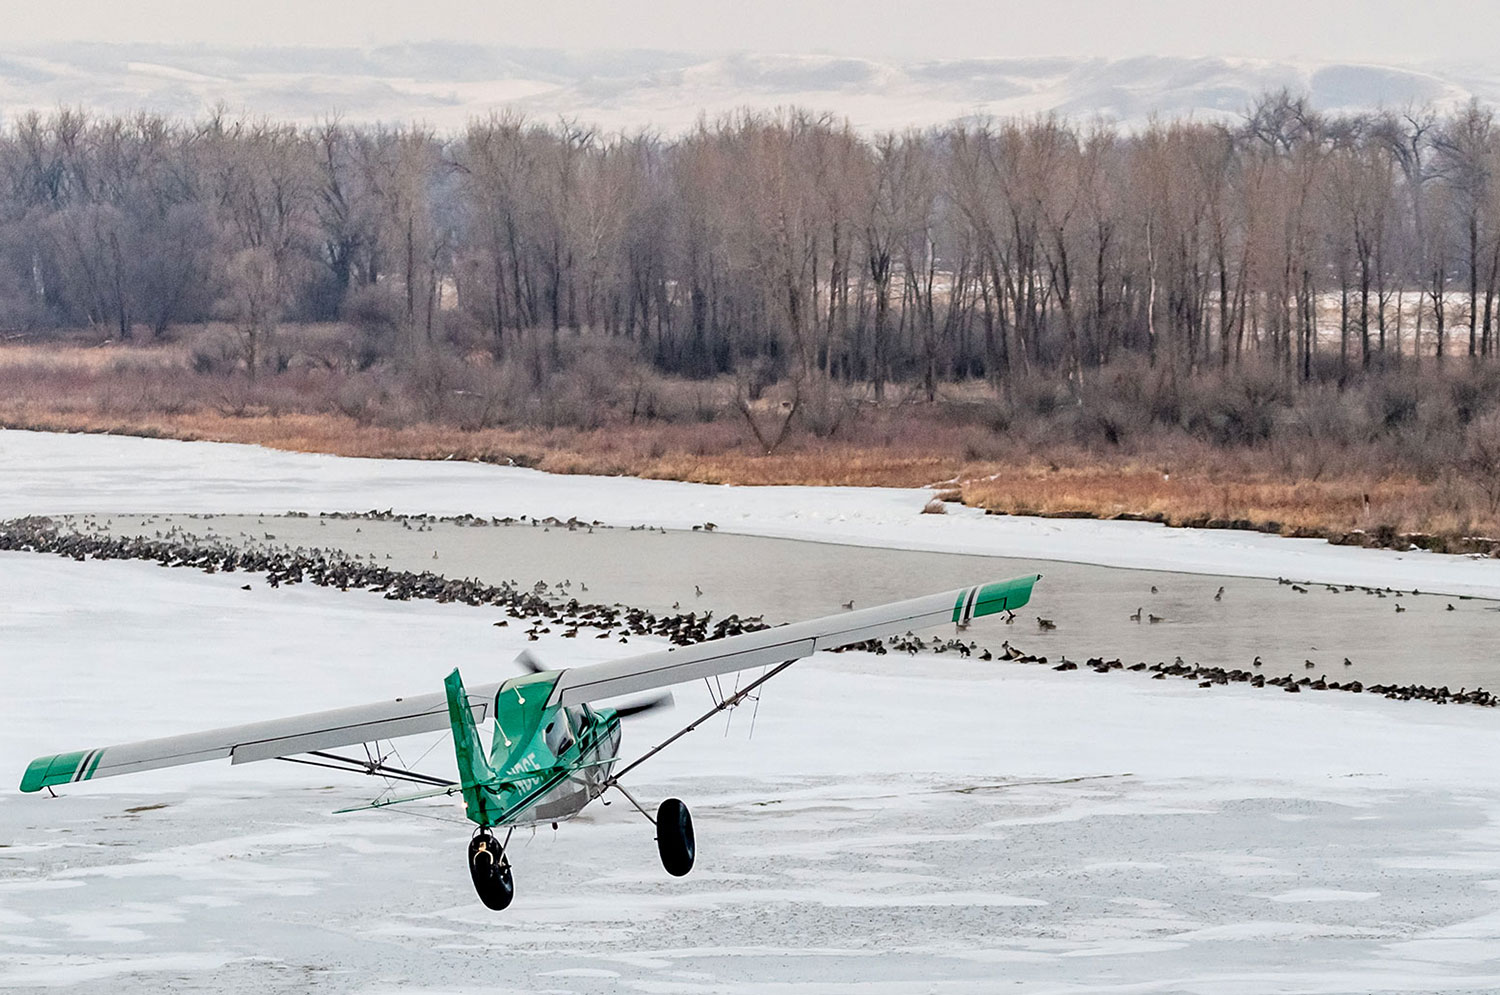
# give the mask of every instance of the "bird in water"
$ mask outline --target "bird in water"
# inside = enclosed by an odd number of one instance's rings
[[[1156,585],[1152,585],[1150,589],[1152,594],[1158,594],[1158,589]]]
[[[1140,624],[1142,618],[1142,608],[1139,606],[1135,613],[1130,616],[1130,620]]]
[[[1155,624],[1164,621],[1164,618],[1153,614],[1148,614],[1147,618],[1150,624]]]
[[[1342,662],[1345,667],[1352,666],[1352,661],[1348,657],[1344,657]]]
[[[1262,666],[1262,658],[1258,655],[1254,657],[1252,664],[1254,667],[1258,668]]]
[[[1037,616],[1037,621],[1040,629],[1044,631],[1056,629],[1056,623],[1052,620]]]
[[[1312,669],[1317,665],[1309,659],[1305,659],[1304,663],[1305,669]]]
[[[1220,585],[1213,599],[1217,602],[1222,601],[1222,598],[1225,592],[1225,588]]]
[[[1399,603],[1395,605],[1395,612],[1400,613],[1407,611],[1404,606]]]
[[[841,607],[847,610],[853,610],[854,604],[854,600],[850,599],[849,601],[841,603]]]
[[[1446,611],[1454,611],[1456,610],[1452,604],[1448,603],[1446,606]]]

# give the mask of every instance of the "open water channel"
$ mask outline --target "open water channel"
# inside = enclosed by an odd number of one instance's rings
[[[1091,657],[1150,663],[1175,660],[1249,670],[1258,655],[1266,677],[1289,674],[1334,680],[1495,689],[1500,686],[1500,603],[1431,593],[1371,593],[1309,582],[1301,587],[1265,580],[1113,568],[1060,562],[922,552],[699,532],[645,531],[619,527],[571,530],[524,523],[507,526],[271,516],[157,516],[134,518],[116,515],[92,519],[116,535],[161,533],[172,529],[246,544],[336,548],[396,568],[499,583],[571,582],[570,594],[583,602],[616,602],[650,609],[762,615],[772,624],[835,613],[851,599],[857,608],[1025,573],[1042,573],[1031,604],[1010,623],[988,619],[976,623],[967,636],[997,651],[1004,640],[1029,653],[1082,662]],[[1109,679],[1144,679],[1144,675],[1111,674]],[[1044,631],[1037,616],[1056,623]],[[1079,679],[1107,679],[1083,672]]]

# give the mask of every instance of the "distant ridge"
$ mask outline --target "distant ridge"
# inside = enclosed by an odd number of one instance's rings
[[[1079,118],[1100,116],[1133,128],[1157,117],[1234,118],[1261,93],[1283,87],[1310,95],[1315,106],[1328,112],[1427,104],[1446,109],[1471,100],[1500,101],[1500,73],[1429,67],[1219,58],[1139,57],[1112,60],[1068,57],[887,61],[820,55],[742,54],[712,58],[677,52],[641,50],[590,53],[547,49],[512,49],[437,42],[372,48],[178,46],[98,43],[0,49],[0,111],[8,122],[25,110],[75,106],[108,113],[130,113],[143,108],[186,119],[220,103],[233,112],[306,123],[335,114],[353,123],[423,121],[441,129],[459,128],[471,117],[510,107],[546,121],[565,116],[613,130],[651,127],[669,133],[689,128],[703,112],[713,116],[744,107],[764,109],[793,105],[848,117],[861,131],[927,126],[978,115],[1004,116],[1056,112]]]

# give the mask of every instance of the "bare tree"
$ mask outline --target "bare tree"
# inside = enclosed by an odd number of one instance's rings
[[[283,292],[279,266],[272,251],[266,248],[247,248],[240,251],[229,261],[226,272],[225,293],[221,305],[225,319],[230,323],[238,339],[242,361],[249,379],[255,380],[269,354],[282,312]]]

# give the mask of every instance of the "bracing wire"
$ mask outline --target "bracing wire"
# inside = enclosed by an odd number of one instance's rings
[[[726,720],[724,730],[724,739],[728,737],[733,718],[734,710],[731,709],[726,711]],[[737,695],[739,691],[740,673],[736,671],[733,695]]]
[[[755,724],[762,692],[758,691],[754,697],[755,705],[752,711],[749,734],[747,739],[753,739]],[[762,678],[765,675],[767,668],[763,666],[762,671]]]

